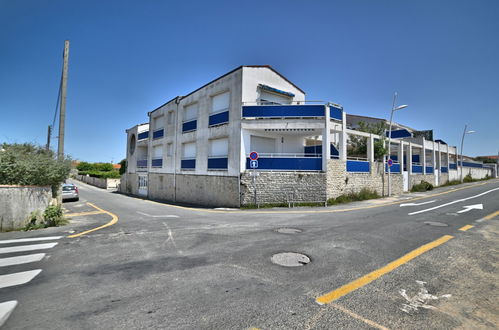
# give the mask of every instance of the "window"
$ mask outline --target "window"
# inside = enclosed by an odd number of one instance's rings
[[[187,159],[188,158],[195,158],[196,156],[196,143],[194,142],[190,142],[192,143],[184,143],[183,148],[183,158]]]
[[[198,104],[196,103],[185,107],[184,109],[184,113],[183,120],[185,122],[189,121],[194,120],[197,118],[198,110]]]
[[[212,102],[211,113],[217,113],[227,111],[229,110],[230,102],[230,93],[228,92],[224,92],[226,93],[219,94],[213,97],[212,98]]]
[[[210,140],[210,144],[209,157],[227,157],[228,153],[228,138],[221,138],[223,139],[218,139]]]
[[[264,91],[260,91],[260,98],[259,103],[262,105],[274,105],[287,104],[291,104],[292,98],[286,96],[268,92]]]
[[[151,163],[152,167],[162,167],[163,163],[163,159],[162,154],[163,156],[163,150],[161,145],[157,146],[154,146],[153,149],[152,161]]]
[[[164,127],[163,123],[164,117],[163,115],[159,115],[161,116],[154,117],[153,120],[153,128],[154,132],[156,130]]]

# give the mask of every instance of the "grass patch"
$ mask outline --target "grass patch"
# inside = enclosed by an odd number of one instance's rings
[[[368,189],[369,188],[363,188],[360,192],[356,193],[352,193],[341,195],[336,198],[332,198],[327,201],[328,206],[329,205],[334,205],[347,203],[372,199],[380,198],[380,196],[376,191]]]

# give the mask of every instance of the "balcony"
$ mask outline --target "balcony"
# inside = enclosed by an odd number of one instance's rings
[[[322,171],[322,157],[319,155],[303,154],[281,153],[260,153],[258,160],[258,170],[281,171]],[[246,158],[246,169],[250,169],[250,159]]]
[[[347,158],[346,168],[347,172],[370,173],[370,162],[365,158],[349,158],[348,160]]]
[[[448,167],[441,167],[441,173],[448,173]]]
[[[456,170],[457,168],[457,164],[453,163],[450,163],[449,165],[449,169]]]
[[[325,113],[325,105],[256,105],[252,106],[242,106],[242,117],[245,118],[311,118],[324,117]]]
[[[434,173],[434,168],[431,166],[425,166],[425,168],[426,174],[430,174]]]
[[[164,130],[165,129],[161,128],[159,129],[158,129],[154,131],[153,132],[153,139],[158,139],[164,137]]]
[[[390,169],[390,172],[393,173],[401,173],[401,167],[399,162],[394,161]],[[387,174],[388,170],[388,166],[389,165],[385,164],[385,171]],[[391,156],[391,157],[393,161],[393,156]]]
[[[184,133],[196,130],[197,128],[197,120],[193,120],[185,122],[182,125],[182,132]]]
[[[149,135],[149,131],[146,131],[138,133],[138,141],[139,141],[143,140],[148,139]]]
[[[147,159],[140,159],[139,161],[138,159],[136,164],[137,168],[147,168],[148,164],[148,163]]]
[[[415,173],[421,173],[422,175],[423,171],[423,166],[419,163],[414,163],[413,161],[412,166],[412,172]]]

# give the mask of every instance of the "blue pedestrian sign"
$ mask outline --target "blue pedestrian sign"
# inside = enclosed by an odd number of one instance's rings
[[[255,169],[258,168],[258,160],[250,160],[250,167],[251,169]]]

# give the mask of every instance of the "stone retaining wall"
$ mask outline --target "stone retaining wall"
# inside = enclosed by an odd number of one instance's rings
[[[78,180],[97,187],[105,189],[113,189],[117,188],[120,184],[120,179],[114,179],[106,178],[106,179],[87,176],[81,175],[77,175],[74,177]]]

